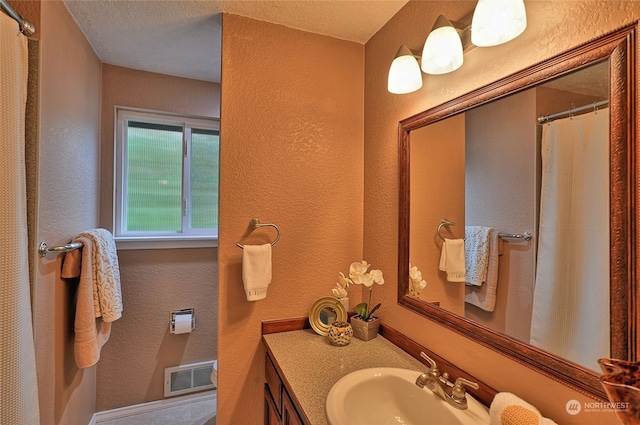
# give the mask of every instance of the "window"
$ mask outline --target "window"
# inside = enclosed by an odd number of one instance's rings
[[[145,248],[215,246],[218,234],[219,124],[217,120],[190,118],[118,108],[117,113],[116,160],[116,173],[114,208],[114,234],[120,248]]]

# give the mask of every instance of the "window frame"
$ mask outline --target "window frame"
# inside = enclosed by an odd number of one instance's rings
[[[164,112],[135,108],[115,106],[114,153],[113,232],[118,249],[153,249],[176,248],[216,247],[218,243],[218,228],[201,229],[191,229],[188,224],[191,218],[190,191],[191,132],[191,128],[216,131],[219,137],[220,128],[219,119],[175,114]],[[182,218],[181,231],[126,231],[126,221],[127,195],[126,189],[127,155],[127,143],[128,121],[138,121],[146,123],[176,126],[182,127],[183,131],[182,143],[183,147],[182,164]],[[217,206],[215,213],[220,214]]]

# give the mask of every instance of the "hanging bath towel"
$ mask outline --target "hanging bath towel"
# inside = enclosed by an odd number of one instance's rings
[[[486,311],[492,312],[495,308],[497,293],[500,247],[502,243],[497,230],[491,230],[489,236],[489,252],[486,277],[484,284],[481,286],[465,285],[465,302],[476,306]]]
[[[483,226],[465,226],[465,258],[466,280],[467,285],[480,286],[487,280],[487,272],[489,263],[490,245],[490,240],[489,238],[492,228]]]
[[[83,249],[69,252],[65,256],[61,277],[68,278],[80,276],[76,306],[76,313],[74,325],[74,354],[76,363],[79,368],[85,368],[95,365],[100,357],[100,350],[110,337],[111,323],[122,316],[122,303],[119,268],[115,243],[111,234],[106,229],[95,229],[79,234],[73,241],[83,243]]]

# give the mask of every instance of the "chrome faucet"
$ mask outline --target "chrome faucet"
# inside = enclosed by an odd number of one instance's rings
[[[467,400],[466,396],[465,385],[475,389],[479,388],[478,384],[461,377],[457,378],[453,384],[448,380],[449,376],[447,373],[441,375],[435,361],[429,357],[424,352],[420,352],[421,356],[429,362],[430,366],[428,372],[421,374],[416,380],[416,385],[423,389],[425,386],[453,407],[463,410],[467,408]]]

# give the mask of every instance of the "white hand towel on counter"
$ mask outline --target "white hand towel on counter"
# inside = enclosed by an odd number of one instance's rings
[[[272,248],[270,243],[262,245],[244,245],[243,252],[242,277],[247,298],[248,301],[254,301],[264,299],[267,293],[267,289],[272,277]]]
[[[453,282],[465,282],[465,264],[464,239],[449,239],[445,238],[442,248],[439,266],[439,270],[446,272],[448,281]]]
[[[465,254],[466,282],[468,285],[481,286],[486,280],[489,260],[490,242],[489,237],[490,233],[493,229],[489,227],[481,226],[465,226]]]
[[[486,311],[490,312],[494,311],[496,301],[497,291],[499,263],[499,257],[501,250],[502,241],[499,237],[499,232],[496,230],[491,230],[489,237],[489,251],[486,280],[482,286],[476,286],[467,284],[465,287],[465,302],[476,306]]]
[[[533,406],[515,395],[507,392],[499,392],[494,398],[491,404],[489,412],[491,425],[557,425],[554,421],[542,416],[540,412]]]

